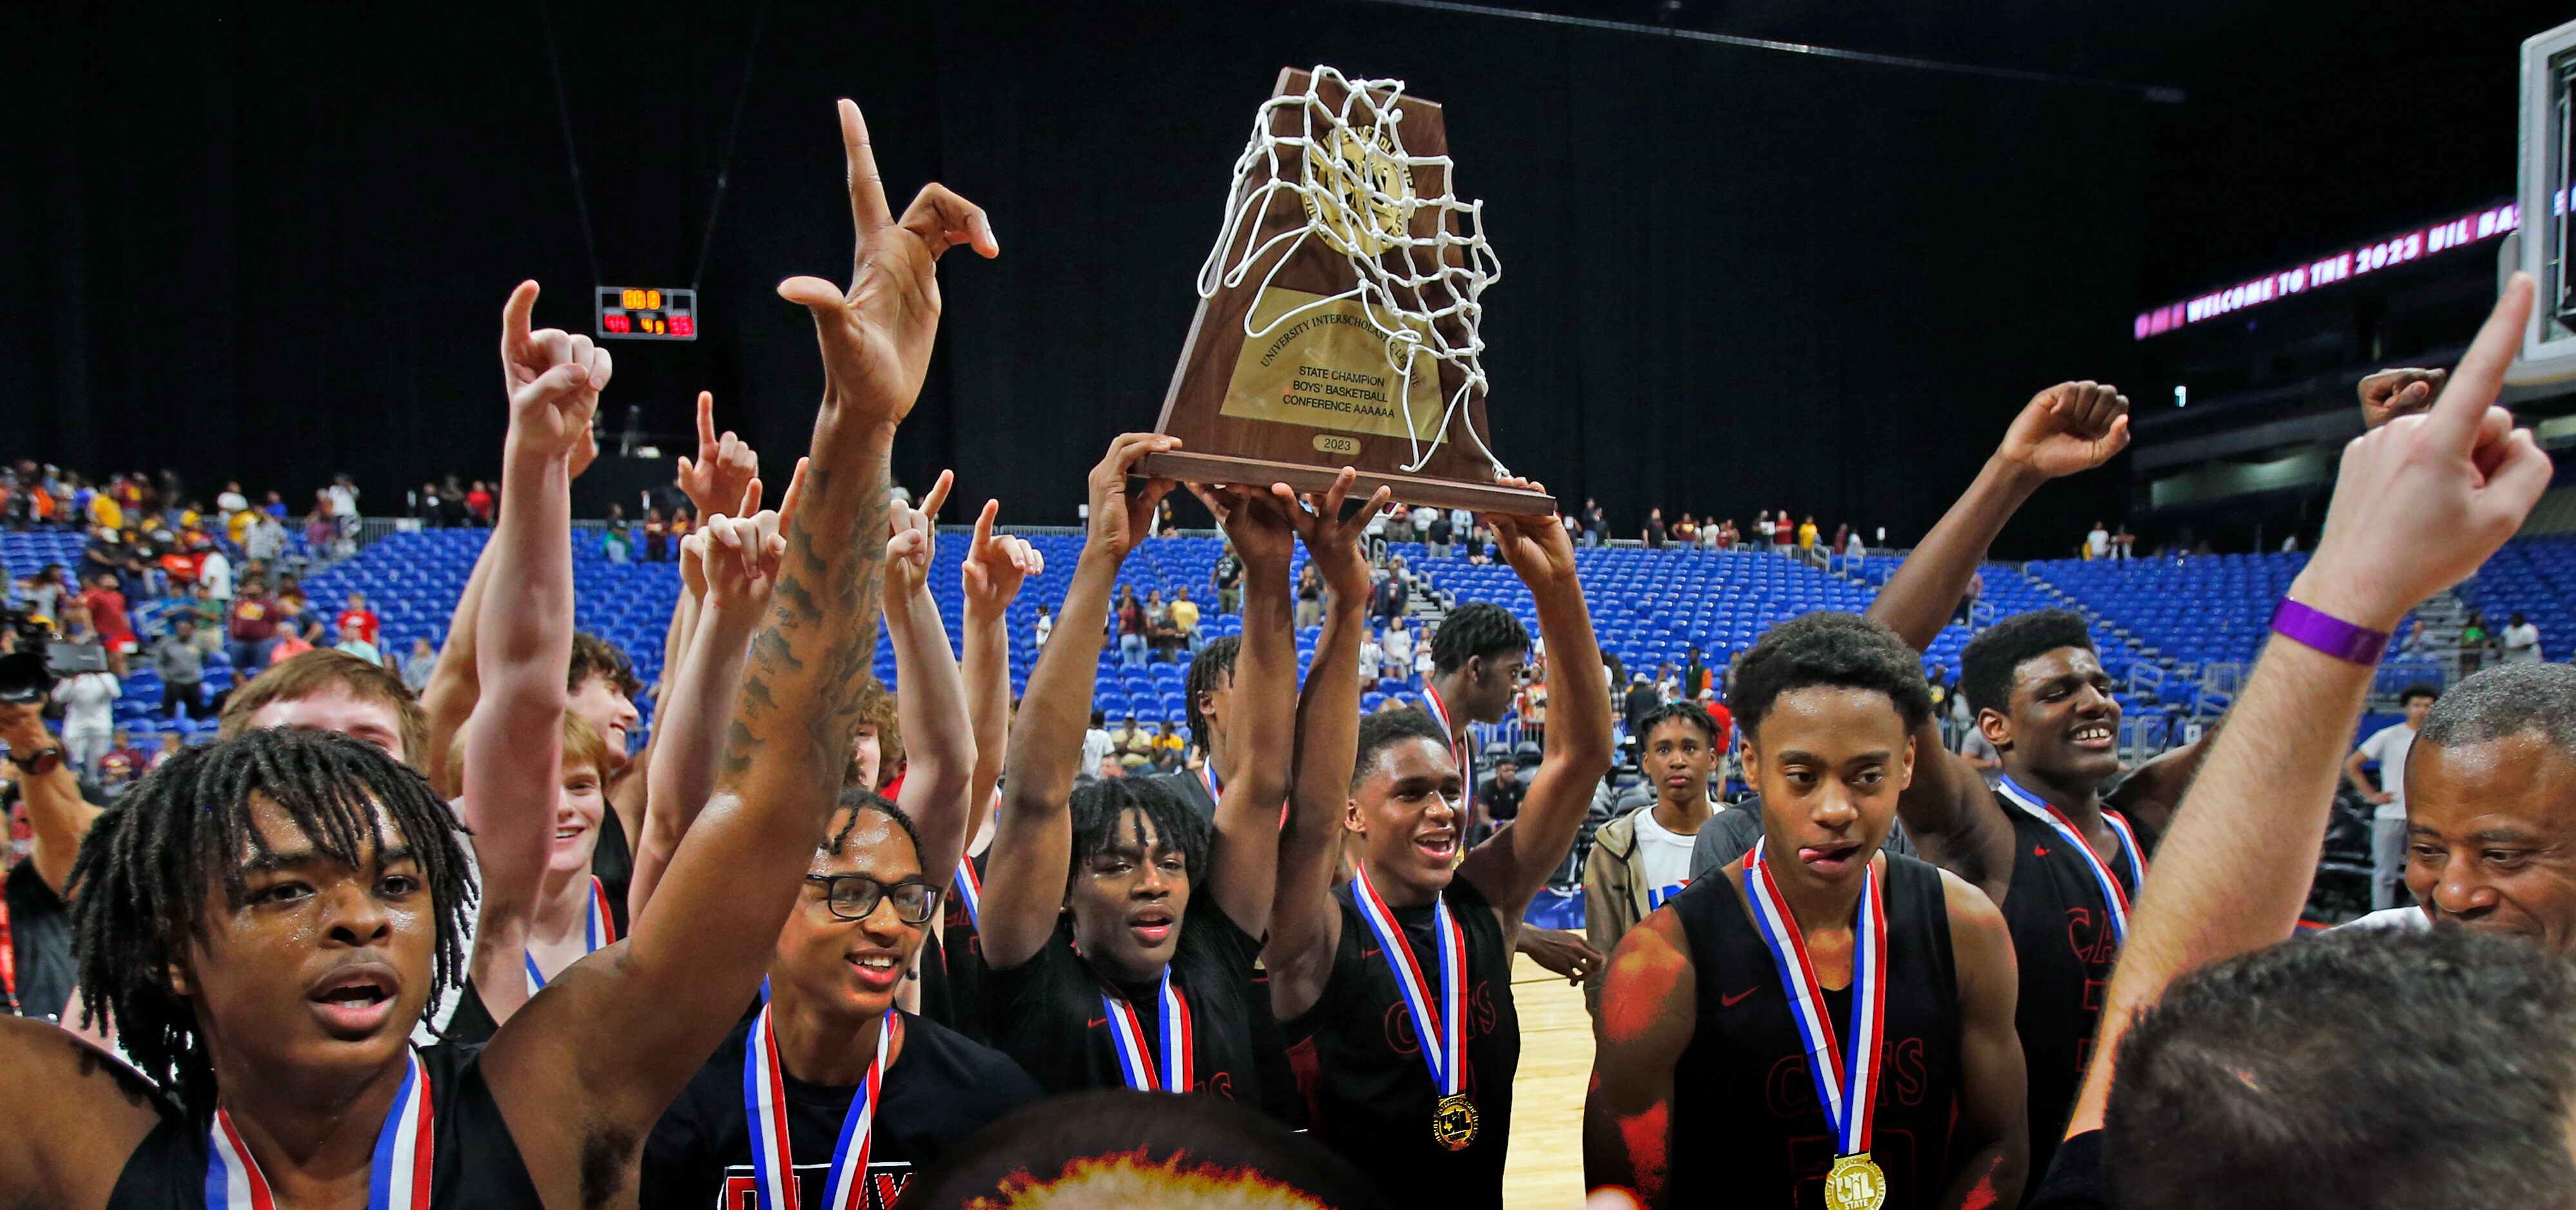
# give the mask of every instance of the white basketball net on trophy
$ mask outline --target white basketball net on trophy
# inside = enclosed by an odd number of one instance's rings
[[[1267,264],[1262,290],[1307,239],[1316,239],[1348,261],[1356,281],[1351,289],[1284,312],[1256,328],[1254,309],[1244,319],[1246,338],[1256,341],[1326,305],[1356,299],[1372,327],[1384,338],[1413,457],[1402,469],[1417,472],[1440,446],[1465,405],[1488,385],[1481,367],[1481,292],[1500,278],[1499,263],[1481,228],[1481,201],[1461,202],[1454,196],[1451,158],[1413,155],[1404,148],[1398,126],[1404,81],[1392,79],[1350,81],[1334,68],[1319,65],[1310,72],[1306,91],[1266,100],[1254,119],[1252,137],[1237,162],[1222,234],[1198,276],[1200,298],[1241,286],[1255,265]],[[1420,374],[1436,384],[1441,363],[1457,368],[1460,378],[1426,444],[1412,406],[1411,387]],[[1251,245],[1276,203],[1303,208],[1308,221]],[[1415,168],[1439,168],[1443,191],[1435,198],[1414,191]],[[1412,235],[1413,217],[1425,207],[1445,212],[1428,236]],[[1469,422],[1460,426],[1500,474],[1508,474]],[[1274,134],[1274,112],[1294,109],[1293,134]],[[1340,84],[1343,98],[1337,107],[1322,100],[1325,82]],[[1266,168],[1266,180],[1249,185],[1255,167]],[[1229,253],[1239,242],[1248,245],[1229,262]]]

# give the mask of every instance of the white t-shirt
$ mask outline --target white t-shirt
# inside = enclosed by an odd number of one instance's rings
[[[1360,678],[1364,684],[1372,683],[1380,679],[1379,670],[1383,659],[1382,649],[1374,639],[1363,641],[1358,658],[1358,665]]]
[[[330,505],[331,514],[335,517],[352,517],[358,515],[357,496],[355,489],[336,484],[324,489],[325,495]]]
[[[229,559],[220,550],[207,552],[201,566],[200,581],[205,586],[209,599],[229,602],[234,596],[233,574]]]
[[[218,511],[227,519],[233,514],[246,510],[250,506],[244,496],[237,492],[226,491],[218,495],[216,502]]]
[[[1411,511],[1410,519],[1417,533],[1427,533],[1430,527],[1438,518],[1438,511],[1428,506],[1420,506]]]
[[[1101,762],[1112,754],[1115,748],[1108,731],[1102,728],[1095,727],[1087,730],[1084,737],[1080,773],[1087,775],[1097,775]]]
[[[1650,907],[1658,907],[1687,884],[1690,870],[1690,858],[1697,836],[1672,833],[1656,821],[1650,804],[1637,812],[1634,830],[1640,862],[1648,887],[1647,898]]]
[[[105,735],[113,731],[112,705],[121,695],[121,685],[116,677],[106,672],[80,673],[63,681],[54,694],[64,707],[64,733],[78,732],[90,735]]]
[[[1391,628],[1386,634],[1381,644],[1386,656],[1401,665],[1410,663],[1413,649],[1413,639],[1410,630]]]
[[[2088,533],[2086,541],[2089,554],[2096,559],[2102,557],[2109,552],[2110,537],[2107,531],[2097,528]]]
[[[2373,817],[2380,820],[2405,819],[2404,794],[2404,772],[2406,759],[2416,735],[2414,728],[2401,722],[2384,728],[2364,741],[2359,750],[2367,758],[2378,762],[2382,790],[2393,796],[2391,802],[2378,805]]]
[[[1044,647],[1049,639],[1053,625],[1051,615],[1043,615],[1036,620],[1034,628],[1035,645],[1040,648]]]
[[[2509,662],[2538,662],[2542,659],[2539,634],[2536,625],[2526,622],[2519,626],[2508,625],[2501,633],[2504,661]]]
[[[2330,930],[2401,931],[2425,931],[2431,928],[2430,918],[2419,904],[2373,911]]]
[[[1435,661],[1427,646],[1416,649],[1414,660],[1414,671],[1426,684],[1435,671]]]

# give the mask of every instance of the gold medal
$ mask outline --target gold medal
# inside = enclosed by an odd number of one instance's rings
[[[1887,1197],[1888,1185],[1883,1172],[1866,1151],[1837,1157],[1824,1183],[1823,1198],[1827,1210],[1879,1210]]]
[[[1476,1135],[1479,1120],[1476,1108],[1468,1095],[1463,1092],[1442,1097],[1436,1105],[1432,1121],[1432,1135],[1447,1150],[1460,1151],[1472,1145]]]

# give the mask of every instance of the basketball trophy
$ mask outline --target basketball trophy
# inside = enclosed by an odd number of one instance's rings
[[[1350,81],[1333,68],[1283,69],[1238,161],[1221,232],[1198,277],[1199,303],[1155,430],[1182,439],[1182,449],[1149,455],[1137,467],[1142,475],[1245,486],[1282,482],[1303,493],[1325,490],[1346,464],[1359,472],[1355,493],[1364,496],[1385,483],[1399,502],[1515,514],[1553,512],[1551,496],[1497,482],[1506,472],[1487,442],[1480,295],[1501,272],[1481,229],[1480,203],[1455,198],[1440,105],[1407,95],[1399,79]]]

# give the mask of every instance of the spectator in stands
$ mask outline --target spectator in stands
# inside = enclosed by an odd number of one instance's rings
[[[2483,666],[2486,654],[2493,641],[2487,630],[2487,625],[2481,611],[2472,610],[2460,634],[2459,647],[2460,680],[2473,675]]]
[[[1661,704],[1660,694],[1644,672],[1634,673],[1623,703],[1623,720],[1630,737],[1638,737],[1641,722]]]
[[[2124,524],[2113,534],[2113,558],[2124,561],[2132,559],[2136,536]]]
[[[1177,732],[1172,721],[1167,718],[1161,722],[1160,728],[1153,741],[1153,767],[1157,772],[1169,773],[1178,769],[1186,754],[1188,744],[1187,739]]]
[[[1672,537],[1675,544],[1686,547],[1696,545],[1700,528],[1690,512],[1685,511],[1678,522],[1672,527]]]
[[[1383,534],[1386,541],[1391,544],[1409,543],[1416,540],[1412,510],[1399,504],[1386,512]]]
[[[229,535],[232,520],[235,516],[248,510],[250,506],[237,481],[227,481],[215,501],[220,520]]]
[[[1114,764],[1115,745],[1105,726],[1106,719],[1103,711],[1096,708],[1091,711],[1089,726],[1084,735],[1081,762],[1078,768],[1077,780],[1100,777],[1105,766]]]
[[[1496,757],[1491,773],[1479,781],[1475,799],[1492,823],[1498,826],[1514,820],[1527,791],[1527,781],[1521,775],[1513,755],[1506,754]]]
[[[203,695],[203,661],[205,653],[197,643],[195,618],[182,615],[172,620],[168,633],[156,643],[151,653],[153,666],[162,683],[161,713],[166,717],[205,718],[209,714]]]
[[[1446,559],[1453,557],[1456,535],[1455,528],[1447,512],[1438,510],[1424,510],[1432,512],[1433,517],[1425,529],[1425,542],[1431,557]]]
[[[63,679],[55,688],[54,697],[63,707],[62,735],[67,758],[82,775],[96,777],[99,759],[107,751],[114,734],[113,703],[123,696],[120,678],[107,672],[82,672]]]
[[[1985,590],[1981,570],[1973,573],[1952,620],[1957,624],[1969,624],[1973,615],[1973,609]]]
[[[1402,617],[1397,617],[1390,622],[1378,642],[1386,663],[1396,670],[1399,677],[1412,667],[1415,644],[1413,635]]]
[[[2542,662],[2544,658],[2538,628],[2529,622],[2522,612],[2517,611],[2510,613],[2507,626],[2501,633],[2501,650],[2503,663],[2529,663]]]
[[[1797,528],[1786,509],[1782,509],[1779,514],[1771,531],[1773,552],[1778,554],[1791,555],[1796,542]]]
[[[1109,734],[1120,764],[1131,772],[1151,763],[1154,755],[1154,735],[1142,726],[1136,714],[1129,712],[1121,728]]]
[[[1053,620],[1049,608],[1041,603],[1038,607],[1038,614],[1033,627],[1034,648],[1042,652],[1051,636],[1053,628]]]
[[[2370,735],[2344,762],[2345,780],[2374,806],[2371,899],[2374,912],[2397,907],[2397,888],[2403,883],[2407,862],[2407,823],[2404,774],[2407,758],[2420,728],[2440,694],[2430,683],[2410,684],[2399,696],[2405,718]],[[2366,761],[2378,763],[2381,787],[2373,788],[2363,768]]]
[[[415,637],[411,654],[402,667],[400,675],[405,686],[417,695],[426,689],[436,668],[437,655],[427,637]]]
[[[218,602],[229,602],[235,594],[234,574],[229,557],[209,539],[201,537],[197,540],[198,560],[196,582],[205,588],[205,598]]]
[[[1364,692],[1376,688],[1381,681],[1385,663],[1385,652],[1376,632],[1364,626],[1358,657],[1359,678]]]
[[[1211,568],[1210,576],[1220,614],[1236,614],[1241,612],[1241,588],[1245,565],[1229,540],[1225,542],[1222,553]]]
[[[2405,637],[2398,645],[2399,654],[2410,657],[2429,656],[2433,649],[2433,638],[2426,621],[2418,616],[2412,623]]]
[[[1294,624],[1300,630],[1315,628],[1321,625],[1323,585],[1320,574],[1310,561],[1301,571],[1296,587]]]
[[[2103,522],[2097,520],[2089,531],[2080,550],[2080,557],[2085,560],[2105,559],[2109,556],[2111,548],[2111,536]]]
[[[1641,536],[1645,548],[1659,550],[1665,547],[1668,536],[1667,526],[1659,507],[1650,508]]]
[[[1866,550],[1862,537],[1857,531],[1851,531],[1841,548],[1848,561],[1848,570],[1858,572],[1865,564]]]
[[[82,595],[81,600],[107,656],[109,671],[121,677],[127,672],[127,656],[137,650],[137,644],[127,616],[126,599],[118,587],[118,578],[112,575],[103,574],[94,581],[94,587]]]
[[[1402,574],[1403,563],[1399,555],[1373,587],[1373,607],[1371,614],[1383,620],[1390,621],[1404,614],[1409,595],[1409,588],[1406,576]]]
[[[1119,644],[1122,668],[1143,668],[1146,662],[1148,626],[1146,610],[1136,597],[1133,586],[1122,584],[1113,617]]]
[[[1808,513],[1799,525],[1797,531],[1797,546],[1802,553],[1810,553],[1815,550],[1820,531],[1813,515]]]
[[[1191,598],[1189,585],[1180,585],[1175,590],[1175,598],[1169,605],[1169,621],[1179,646],[1194,655],[1203,644],[1200,608]]]
[[[303,619],[299,616],[290,618],[280,628],[281,633],[269,649],[269,666],[273,667],[296,656],[315,649],[320,626],[318,621]]]
[[[372,611],[363,593],[353,591],[347,595],[343,609],[335,620],[337,628],[344,639],[353,638],[363,641],[372,646],[378,645],[380,638],[380,622],[377,615]]]
[[[1442,512],[1427,505],[1418,505],[1410,510],[1410,518],[1416,541],[1428,542],[1430,529],[1433,522],[1443,516]]]
[[[648,507],[644,523],[645,545],[645,561],[652,563],[668,561],[670,553],[671,526],[659,507]]]
[[[127,785],[140,777],[149,765],[150,757],[135,744],[126,729],[119,727],[113,731],[108,750],[100,757],[101,781],[113,797],[119,787]]]
[[[1587,498],[1582,515],[1582,530],[1583,546],[1599,547],[1607,537],[1606,514],[1596,499]]]
[[[57,563],[47,563],[33,576],[18,583],[22,607],[35,617],[60,626],[60,604],[69,593],[62,566]]]
[[[621,565],[630,562],[634,540],[621,505],[611,503],[604,527],[602,541],[603,555],[608,562]]]
[[[144,769],[148,773],[158,768],[183,750],[184,744],[181,735],[174,731],[161,732],[159,747],[151,753]]]
[[[281,518],[263,511],[256,515],[247,529],[243,543],[245,558],[263,568],[264,583],[274,586],[278,565],[286,550],[287,536]]]
[[[319,557],[335,552],[337,548],[338,531],[336,521],[329,515],[327,502],[320,500],[317,493],[316,507],[307,514],[302,530],[308,556]]]
[[[1548,689],[1542,660],[1535,658],[1524,671],[1522,687],[1517,692],[1515,705],[1524,738],[1530,741],[1543,744],[1546,726]]]
[[[1429,644],[1417,642],[1413,662],[1413,674],[1409,687],[1419,690],[1430,684],[1436,672],[1436,662]]]
[[[338,640],[334,645],[335,650],[342,651],[380,666],[386,663],[384,655],[376,644],[343,627],[337,631]]]
[[[496,513],[497,500],[491,488],[484,481],[476,480],[464,498],[467,517],[477,527],[490,528]]]

